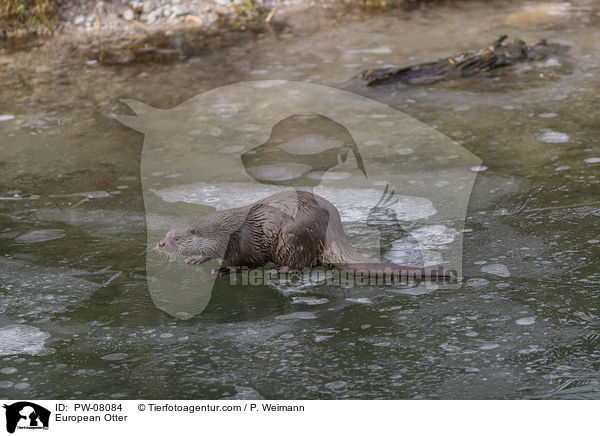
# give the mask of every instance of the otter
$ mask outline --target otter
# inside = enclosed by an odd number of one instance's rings
[[[323,197],[304,191],[282,191],[246,206],[218,211],[193,219],[175,224],[157,245],[157,250],[172,256],[184,257],[187,264],[200,264],[211,259],[223,259],[224,266],[214,272],[220,276],[244,268],[254,269],[274,264],[277,271],[302,270],[318,266],[369,276],[381,275],[407,278],[416,280],[442,278],[455,279],[455,271],[433,270],[372,261],[355,250],[344,233],[340,216],[336,207]]]

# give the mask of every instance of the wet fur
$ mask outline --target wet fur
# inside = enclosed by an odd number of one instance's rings
[[[271,264],[289,269],[298,270],[319,266],[344,270],[359,270],[374,274],[386,268],[396,271],[410,271],[418,277],[429,276],[428,272],[422,269],[386,263],[379,263],[363,256],[354,249],[344,233],[339,213],[335,207],[323,197],[304,191],[285,191],[270,196],[248,206],[220,211],[174,225],[161,242],[164,246],[156,246],[159,251],[187,257],[186,262],[198,264],[213,258],[222,258],[226,267],[241,267],[256,268]]]

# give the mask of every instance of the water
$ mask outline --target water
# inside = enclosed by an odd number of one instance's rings
[[[600,238],[598,234],[600,158],[597,94],[600,90],[600,42],[596,3],[571,1],[573,11],[552,24],[512,15],[527,6],[520,2],[490,5],[473,3],[333,21],[326,16],[309,32],[292,26],[275,38],[268,33],[176,63],[110,67],[87,63],[55,47],[13,56],[0,70],[0,83],[7,83],[0,106],[2,184],[0,192],[0,396],[10,398],[422,398],[598,398],[600,342],[598,303]],[[535,66],[523,65],[470,79],[405,88],[395,85],[362,90],[361,94],[391,105],[441,131],[484,160],[473,172],[477,176],[465,223],[463,259],[464,285],[458,290],[337,289],[323,285],[232,286],[220,280],[204,313],[185,320],[172,317],[155,307],[148,290],[145,265],[146,225],[139,168],[142,136],[113,120],[111,113],[129,113],[119,98],[134,98],[165,110],[214,87],[245,80],[268,79],[302,80],[333,86],[343,83],[362,68],[430,60],[462,50],[481,47],[503,32],[530,41],[543,38],[571,46],[568,54]],[[448,229],[433,226],[423,235],[433,246],[452,236]],[[179,209],[198,207],[178,200],[187,192],[163,189],[160,196],[176,201]],[[368,252],[371,248],[349,221],[350,237],[356,246]],[[429,211],[428,203],[406,201],[408,216]],[[397,149],[398,163],[415,153],[408,142]],[[341,210],[345,220],[351,220],[352,209]],[[210,161],[197,171],[211,171]],[[237,189],[233,184],[220,186],[222,190]]]

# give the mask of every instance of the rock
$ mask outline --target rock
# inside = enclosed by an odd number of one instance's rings
[[[143,11],[146,13],[148,13],[154,10],[155,9],[155,5],[154,1],[150,0],[146,0],[142,3]]]
[[[86,17],[83,15],[79,15],[74,19],[73,23],[74,25],[79,26],[85,23]]]
[[[172,11],[172,15],[177,16],[181,16],[188,15],[189,13],[189,9],[184,5],[174,5]]]
[[[150,23],[154,23],[160,16],[162,11],[158,10],[154,10],[154,11],[148,14],[145,18],[146,22],[152,24]]]
[[[129,21],[134,19],[134,11],[131,9],[126,9],[123,13],[123,17],[124,19]]]

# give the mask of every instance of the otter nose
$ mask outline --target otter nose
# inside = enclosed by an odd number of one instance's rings
[[[162,239],[159,243],[159,247],[164,247],[166,244],[167,243],[163,240]]]

